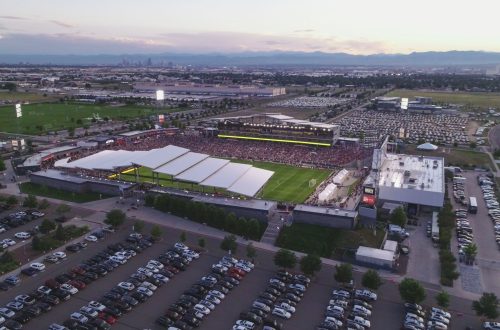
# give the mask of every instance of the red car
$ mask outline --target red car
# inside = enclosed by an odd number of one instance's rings
[[[71,273],[72,272],[76,274],[83,275],[85,274],[85,270],[79,267],[73,267],[75,268],[71,269]]]
[[[176,268],[170,265],[167,265],[165,268],[169,271],[175,274],[178,274],[179,272],[180,271]]]
[[[247,274],[242,270],[238,268],[232,267],[228,269],[228,272],[231,273],[235,273],[241,276],[245,276]]]
[[[98,317],[106,322],[111,325],[115,324],[117,320],[116,319],[116,318],[110,315],[103,312],[100,312],[98,315]]]
[[[81,290],[85,288],[86,286],[84,282],[77,280],[72,280],[68,282],[69,284],[73,286],[79,290]]]
[[[50,279],[45,282],[45,286],[50,287],[48,288],[54,289],[59,288],[60,284],[60,283],[53,279]]]

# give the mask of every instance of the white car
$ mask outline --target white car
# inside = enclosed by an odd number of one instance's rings
[[[237,262],[243,264],[250,268],[250,269],[254,269],[255,265],[251,262],[243,259],[241,259]]]
[[[211,290],[207,293],[213,296],[215,296],[220,299],[224,299],[225,297],[225,295],[219,291],[215,290]]]
[[[153,272],[152,272],[149,270],[145,268],[141,267],[137,269],[137,273],[142,274],[148,277],[149,277],[153,276]]]
[[[149,289],[145,287],[141,286],[139,286],[136,291],[140,293],[144,294],[149,297],[151,297],[153,294],[153,292]]]
[[[46,267],[45,266],[43,263],[35,262],[30,264],[30,268],[32,268],[38,271],[42,271],[45,270]]]
[[[0,316],[4,317],[5,318],[11,318],[15,316],[15,312],[7,308],[3,307],[1,307],[0,310]]]
[[[440,314],[432,313],[429,319],[432,321],[434,321],[439,322],[444,324],[449,325],[450,320]]]
[[[205,300],[206,300],[212,303],[217,305],[221,303],[221,301],[218,297],[208,294],[207,296],[206,294]]]
[[[159,269],[163,269],[164,267],[164,265],[160,262],[155,260],[151,260],[147,263],[150,264]]]
[[[214,304],[211,302],[207,300],[202,300],[198,302],[200,303],[198,304],[200,304],[208,308],[212,311],[215,309],[215,304]]]
[[[431,308],[431,313],[441,314],[442,315],[446,318],[449,319],[451,318],[451,314],[448,312],[442,309],[434,307]]]
[[[295,313],[296,310],[295,307],[292,306],[284,302],[281,303],[274,306],[280,308],[281,308],[292,314]]]
[[[147,281],[145,281],[139,286],[145,287],[152,291],[158,290],[156,289],[159,288],[155,285]]]
[[[233,325],[232,330],[247,330],[249,329],[245,327],[240,325]],[[177,328],[173,328],[176,330],[177,330]]]
[[[442,322],[437,321],[433,320],[429,320],[431,321],[428,321],[427,326],[430,328],[438,330],[447,330],[448,328],[448,326]]]
[[[126,290],[130,291],[134,289],[135,288],[134,284],[133,284],[129,282],[119,282],[117,286]]]
[[[333,323],[338,327],[342,327],[343,323],[339,320],[333,317],[329,316],[327,316],[324,321],[326,322]]]
[[[127,260],[125,259],[127,258],[116,256],[110,256],[109,259],[110,260],[119,264],[125,264]]]
[[[154,273],[157,273],[161,270],[159,269],[155,266],[156,265],[150,264],[148,263],[145,267],[145,268]]]
[[[88,304],[88,306],[98,311],[103,311],[106,307],[106,306],[96,301],[90,301]]]
[[[65,283],[66,284],[62,284],[59,288],[64,291],[73,295],[77,293],[78,293],[78,289],[73,286],[69,284]]]
[[[364,289],[366,290],[356,290],[355,292],[355,296],[358,298],[365,299],[373,301],[375,301],[377,300],[377,296],[374,292]]]
[[[183,251],[187,251],[190,249],[187,246],[182,243],[178,243],[180,242],[176,243],[175,242],[174,246],[176,249],[185,250]]]
[[[153,278],[161,282],[166,283],[169,281],[169,278],[161,274],[155,274],[154,273]]]
[[[279,285],[281,287],[285,287],[285,283],[275,278],[271,278],[269,281],[270,285],[271,284]]]
[[[349,304],[348,301],[339,299],[333,299],[329,301],[329,305],[338,306],[342,307],[343,308],[347,308]]]
[[[371,310],[363,306],[359,305],[354,305],[352,309],[353,312],[357,312],[357,311],[367,314],[365,315],[371,316]]]
[[[326,309],[327,311],[340,313],[343,314],[344,312],[344,308],[343,308],[339,306],[332,305],[328,305]]]
[[[59,252],[54,252],[52,255],[60,259],[63,259],[67,257],[66,253],[65,253],[61,251],[57,251]]]
[[[484,322],[483,324],[483,328],[487,330],[500,330],[500,322]]]
[[[80,312],[85,315],[89,317],[96,318],[98,315],[98,311],[88,306],[84,306],[80,308]]]
[[[417,320],[419,322],[423,323],[424,321],[422,317],[417,315],[413,313],[407,312],[405,318],[406,319],[411,319],[409,318]]]
[[[253,322],[246,320],[237,320],[235,324],[239,326],[243,326],[247,329],[250,330],[254,329],[255,325]]]
[[[8,238],[5,239],[1,242],[4,243],[8,245],[8,246],[12,246],[18,243],[15,240]]]
[[[206,315],[210,314],[210,309],[207,307],[201,304],[196,304],[193,308],[194,310],[204,314]]]
[[[371,322],[363,318],[358,316],[353,316],[355,317],[350,318],[353,322],[366,328],[370,328],[371,326]]]
[[[70,315],[70,317],[71,319],[83,324],[88,322],[90,320],[86,316],[78,312],[75,312]]]
[[[350,298],[350,293],[348,291],[342,290],[333,290],[332,293],[332,295],[339,296],[347,298]]]
[[[214,264],[212,265],[212,269],[216,269],[216,268],[221,270],[222,272],[226,272],[228,271],[228,267],[223,265],[220,263],[216,264]]]
[[[26,240],[24,239],[28,239],[32,236],[29,233],[25,232],[19,232],[14,235],[16,238]]]
[[[252,269],[243,263],[238,262],[238,263],[235,264],[234,267],[238,268],[246,272],[247,273],[251,271]]]
[[[304,285],[298,284],[290,284],[287,286],[291,289],[298,290],[302,292],[305,292],[306,288]]]
[[[198,259],[200,257],[199,253],[197,253],[191,250],[187,251],[182,255],[184,255],[188,256],[192,259]]]
[[[277,307],[275,307],[272,312],[272,314],[282,318],[289,319],[290,319],[291,315],[291,313],[290,313],[284,309]]]
[[[45,216],[45,213],[37,211],[35,211],[31,213],[32,215],[37,217],[41,217]]]
[[[270,312],[270,307],[263,303],[258,301],[254,301],[252,305],[253,308],[256,308],[263,311],[267,313]]]
[[[95,236],[93,235],[89,235],[85,237],[85,241],[86,240],[90,242],[97,242],[98,240],[99,239]]]

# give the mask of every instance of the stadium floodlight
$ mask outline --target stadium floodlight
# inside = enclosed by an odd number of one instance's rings
[[[156,99],[157,101],[161,101],[164,100],[164,91],[162,90],[157,90],[156,93]]]
[[[16,118],[18,118],[22,117],[22,111],[21,104],[16,104],[15,106],[16,114]]]
[[[408,110],[408,106],[409,100],[408,98],[402,98],[401,101],[401,109],[404,110]]]

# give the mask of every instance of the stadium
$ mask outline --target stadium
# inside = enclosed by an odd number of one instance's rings
[[[213,119],[207,128],[207,121],[202,125],[183,130],[160,129],[108,137],[107,143],[89,148],[72,149],[70,154],[59,153],[56,157],[46,157],[40,167],[45,170],[31,174],[32,182],[49,185],[50,175],[57,182],[51,186],[61,187],[61,178],[77,177],[81,180],[96,181],[116,188],[101,190],[114,195],[124,195],[123,185],[127,185],[127,190],[160,188],[194,192],[240,199],[260,198],[282,202],[302,203],[309,199],[324,182],[345,167],[359,166],[359,161],[371,157],[371,151],[350,140],[346,142],[339,137],[339,126],[303,121],[278,114],[266,114],[251,116]],[[137,188],[131,188],[129,184],[135,184]]]

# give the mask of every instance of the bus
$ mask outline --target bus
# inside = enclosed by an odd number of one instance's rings
[[[469,205],[468,209],[469,213],[476,214],[477,212],[477,202],[476,197],[470,197],[469,200]]]

